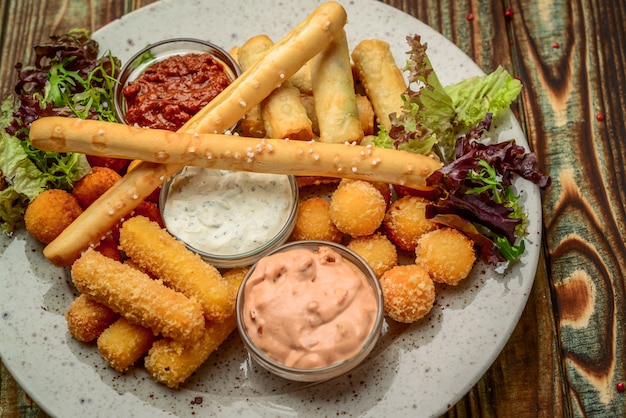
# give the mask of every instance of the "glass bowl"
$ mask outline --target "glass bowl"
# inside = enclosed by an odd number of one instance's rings
[[[231,268],[252,265],[262,257],[286,242],[294,229],[298,210],[299,192],[295,177],[288,175],[228,171],[187,166],[163,184],[159,198],[159,205],[164,223],[168,232],[183,242],[191,250],[197,253],[207,262],[218,268]]]
[[[221,64],[226,75],[231,82],[242,73],[236,61],[224,50],[220,47],[210,42],[198,39],[188,38],[174,38],[153,43],[140,50],[124,64],[120,72],[119,81],[114,91],[114,102],[116,115],[119,122],[129,124],[126,119],[127,105],[124,89],[132,82],[136,80],[150,67],[156,63],[171,57],[195,53],[199,54],[204,53],[210,54],[217,63]]]
[[[290,242],[269,253],[266,258],[254,265],[246,275],[238,291],[236,312],[238,330],[243,342],[251,357],[263,368],[285,379],[302,382],[320,382],[345,374],[360,364],[370,353],[379,339],[384,319],[383,297],[379,281],[372,269],[359,255],[342,245],[332,242],[311,240]],[[333,301],[341,300],[340,295],[343,290],[331,289],[338,277],[337,272],[331,275],[330,293],[322,293],[320,297],[309,298],[310,290],[290,291],[284,296],[271,285],[266,290],[273,300],[263,300],[246,307],[246,297],[251,298],[251,292],[256,292],[260,281],[276,282],[292,272],[303,272],[302,266],[308,266],[305,258],[293,264],[299,267],[285,267],[279,263],[271,266],[264,264],[264,272],[276,271],[276,279],[270,272],[267,276],[255,274],[255,270],[261,262],[290,251],[301,249],[330,256],[331,264],[335,262],[336,253],[365,280],[365,286],[357,298],[366,298],[371,304],[367,310],[361,305],[356,312],[369,312],[361,316],[362,330],[353,332],[352,326],[359,321],[351,317],[343,317],[319,335],[309,329],[308,324],[318,324],[315,316],[310,316],[310,307],[314,306],[315,313],[321,313],[320,317],[328,318],[329,309],[335,310]],[[268,340],[263,341],[263,349],[257,344],[248,327],[265,337],[271,336],[272,349],[266,351]],[[301,332],[296,340],[288,342],[274,350],[273,341],[283,341],[284,334],[293,335],[289,330]],[[310,339],[311,347],[306,359],[293,354],[292,347],[304,347]],[[283,320],[265,316],[275,308],[279,306],[280,316],[289,319]],[[288,299],[295,295],[308,295],[303,300],[295,296],[292,305]],[[332,335],[335,329],[342,329],[342,333]],[[358,305],[355,297],[350,308]],[[309,352],[319,349],[311,358]],[[318,263],[316,273],[322,269]],[[352,324],[343,329],[343,324]],[[367,332],[367,327],[371,322],[371,328]],[[317,274],[314,281],[320,280]],[[299,309],[305,305],[308,309]],[[255,322],[262,317],[263,321]],[[270,324],[278,324],[276,328]],[[325,359],[318,363],[319,358]],[[292,275],[290,279],[297,280]]]

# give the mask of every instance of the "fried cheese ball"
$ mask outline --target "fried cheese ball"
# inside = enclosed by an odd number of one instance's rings
[[[315,197],[303,200],[299,204],[296,222],[291,236],[292,240],[322,240],[335,242],[339,243],[342,239],[343,235],[332,222],[330,216],[330,202],[324,198],[318,197]]]
[[[75,183],[72,193],[76,198],[83,209],[87,208],[114,184],[121,179],[121,175],[112,169],[107,167],[97,167],[92,167],[92,172],[86,175]]]
[[[468,276],[476,260],[474,245],[473,241],[464,234],[457,230],[449,227],[445,227],[424,234],[418,241],[416,249],[416,263],[424,267],[429,273],[435,282],[451,285],[457,285],[460,281]]]
[[[411,323],[416,321],[428,314],[434,305],[435,297],[435,286],[433,281],[426,270],[422,267],[413,263],[412,265],[398,265],[385,272],[380,279],[384,302],[385,314],[392,319],[398,322]]]
[[[424,198],[408,195],[397,200],[391,204],[384,217],[383,224],[388,237],[397,247],[403,250],[412,252],[415,250],[419,237],[425,233],[438,228],[437,224],[428,220],[425,216],[425,209],[429,201]]]
[[[386,207],[386,203],[384,198],[380,191],[371,183],[363,180],[349,180],[343,179],[331,197],[330,208],[330,216],[331,220],[341,232],[348,234],[354,237],[364,236],[373,234],[381,224],[385,215]]]
[[[27,231],[36,239],[41,242],[47,244],[51,242],[84,211],[83,210],[76,198],[70,193],[66,191],[58,189],[51,189],[41,192],[28,206],[24,215],[25,226]]]
[[[382,276],[384,272],[397,265],[398,261],[398,257],[396,248],[386,236],[380,233],[376,233],[368,236],[354,238],[348,243],[347,247],[355,252],[363,258],[369,265],[378,277]]]

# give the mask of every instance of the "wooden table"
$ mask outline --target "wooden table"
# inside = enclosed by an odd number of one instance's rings
[[[474,388],[448,412],[447,416],[533,417],[572,416],[626,417],[626,394],[617,389],[626,379],[626,318],[626,246],[623,232],[626,227],[626,126],[626,4],[622,1],[588,0],[555,1],[535,0],[385,0],[390,4],[407,12],[438,30],[474,59],[483,70],[490,73],[499,63],[521,79],[525,87],[515,110],[545,172],[553,177],[553,186],[544,193],[543,212],[544,244],[533,291],[520,321],[500,356]],[[110,21],[153,0],[102,1],[10,0],[2,2],[1,58],[0,77],[3,94],[14,84],[14,63],[32,61],[32,46],[53,34],[78,26],[95,30]],[[0,417],[46,416],[1,366]]]

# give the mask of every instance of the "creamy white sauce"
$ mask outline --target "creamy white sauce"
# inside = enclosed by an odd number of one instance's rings
[[[261,246],[278,234],[287,221],[294,205],[289,176],[261,173],[234,172],[193,167],[187,167],[172,180],[163,210],[163,216],[166,227],[172,234],[192,247],[202,252],[218,255],[235,255],[251,251]]]

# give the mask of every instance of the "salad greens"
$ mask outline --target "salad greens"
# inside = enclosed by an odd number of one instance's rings
[[[382,128],[372,141],[376,146],[436,155],[446,164],[427,179],[427,184],[434,189],[434,201],[426,207],[426,216],[433,221],[461,230],[473,239],[477,246],[482,260],[495,265],[518,259],[526,249],[523,238],[526,234],[527,217],[512,184],[512,175],[518,175],[544,188],[550,185],[551,180],[539,171],[535,155],[512,141],[495,144],[481,143],[482,135],[490,129],[493,115],[510,106],[520,93],[522,84],[501,67],[487,75],[470,78],[450,86],[443,86],[438,78],[426,53],[427,45],[422,44],[418,35],[406,37],[411,49],[404,71],[408,72],[409,85],[402,98],[404,105],[400,112],[391,115],[391,129]]]
[[[34,66],[16,65],[18,79],[13,93],[4,97],[1,104],[0,125],[0,169],[4,183],[0,195],[0,224],[4,233],[12,233],[22,220],[27,206],[41,191],[51,188],[71,190],[74,183],[91,170],[86,156],[78,153],[60,153],[44,151],[32,147],[28,135],[30,124],[39,117],[56,115],[116,121],[113,105],[112,94],[120,66],[119,60],[110,54],[98,57],[98,45],[86,30],[74,29],[60,36],[52,36],[49,42],[35,47],[36,59]]]

